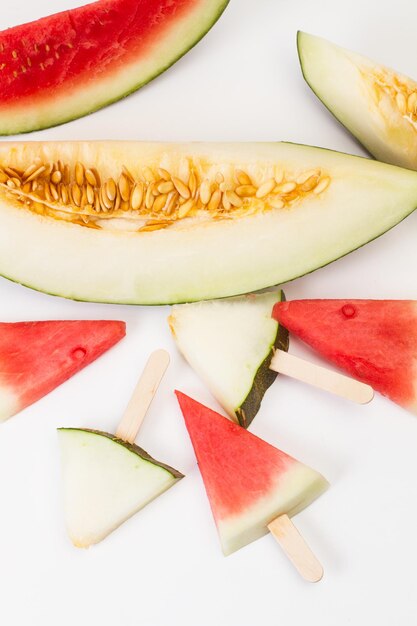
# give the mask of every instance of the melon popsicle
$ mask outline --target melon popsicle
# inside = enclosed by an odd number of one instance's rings
[[[173,468],[156,460],[134,443],[137,433],[169,361],[169,356],[164,350],[158,350],[152,354],[140,379],[115,435],[93,429],[77,428],[62,428],[58,430],[62,456],[65,518],[69,536],[75,547],[86,547],[99,542],[129,518],[158,496],[175,484],[183,475]]]
[[[369,385],[374,389],[410,411],[417,413],[417,302],[410,300],[311,299],[275,303],[273,317],[313,349],[357,380]]]
[[[328,486],[326,479],[319,473],[286,454],[228,419],[180,392],[176,391],[177,396],[194,449],[210,503],[224,555],[228,555],[266,534],[269,530],[268,525],[282,515],[292,516],[302,510],[321,494]]]

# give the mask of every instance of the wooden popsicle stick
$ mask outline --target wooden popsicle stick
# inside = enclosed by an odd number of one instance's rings
[[[309,582],[317,582],[321,580],[323,576],[323,568],[297,529],[292,522],[288,515],[283,514],[268,524],[268,529],[280,545],[287,556],[304,579]]]
[[[118,426],[116,433],[116,437],[133,444],[150,405],[170,361],[169,353],[161,349],[153,352],[149,358],[142,373],[131,398]]]
[[[360,404],[365,404],[369,402],[373,399],[374,393],[372,387],[349,377],[309,362],[286,352],[278,349],[271,360],[270,369],[279,373],[290,376],[301,381]]]

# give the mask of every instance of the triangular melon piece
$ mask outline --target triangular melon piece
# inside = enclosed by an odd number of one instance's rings
[[[288,350],[288,332],[272,318],[273,305],[285,297],[281,290],[269,292],[225,299],[173,306],[168,322],[179,349],[189,363],[207,385],[214,396],[232,418],[245,427],[249,426],[259,409],[263,396],[275,379],[277,374],[268,368],[275,349]]]
[[[408,168],[417,169],[417,82],[394,70],[349,50],[340,47],[324,39],[302,32],[298,32],[298,50],[302,71],[306,81],[313,91],[328,109],[364,146],[378,160]]]
[[[267,525],[281,514],[293,515],[307,506],[327,488],[328,483],[320,474],[281,451],[234,423],[177,390],[177,396],[194,449],[217,527],[223,551],[227,555],[262,536],[268,532]]]
[[[355,378],[370,385],[376,390],[407,409],[417,413],[417,302],[409,300],[295,300],[284,303],[278,303],[274,309],[274,316],[292,332],[322,355]]]
[[[0,323],[0,421],[8,418],[39,399],[97,358],[126,335],[125,322],[108,320],[65,320],[63,321],[43,321],[8,323]]]
[[[170,467],[157,461],[136,445],[125,442],[108,433],[85,429],[62,428],[58,430],[61,447],[62,456],[64,491],[64,503],[67,531],[74,546],[86,548],[100,541],[129,518],[183,477],[181,473]]]

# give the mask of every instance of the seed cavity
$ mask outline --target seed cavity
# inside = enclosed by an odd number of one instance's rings
[[[395,74],[386,70],[380,70],[377,74],[375,73],[371,78],[378,102],[385,96],[389,96],[394,107],[404,119],[410,122],[417,131],[417,82],[400,75]]]
[[[36,213],[94,228],[102,228],[110,218],[121,218],[137,224],[136,230],[143,232],[165,229],[186,218],[217,220],[246,217],[254,214],[277,210],[288,210],[298,201],[309,195],[313,197],[323,193],[331,182],[330,177],[317,168],[291,174],[280,167],[265,166],[263,178],[228,165],[222,172],[214,170],[212,166],[183,158],[175,170],[147,165],[138,168],[133,172],[124,165],[116,177],[105,175],[89,164],[78,161],[72,164],[61,161],[42,163],[41,158],[22,168],[13,163],[0,164],[0,190],[26,208]],[[417,107],[417,94],[410,104]]]

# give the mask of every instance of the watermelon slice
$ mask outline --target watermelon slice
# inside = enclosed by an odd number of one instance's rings
[[[176,391],[177,396],[194,449],[217,527],[223,551],[226,556],[269,532],[266,525],[281,514],[293,515],[302,510],[327,488],[328,483],[321,475],[219,414],[180,392]]]
[[[5,420],[42,397],[93,361],[125,336],[125,323],[120,321],[45,321],[10,323],[0,323],[0,420]]]
[[[274,305],[273,317],[326,358],[355,378],[372,386],[373,388],[405,408],[417,413],[417,302],[408,300],[297,300]]]
[[[76,9],[55,14],[36,21],[11,28],[0,33],[0,134],[12,134],[31,131],[55,125],[85,115],[121,98],[139,88],[169,67],[199,41],[218,19],[227,5],[229,0],[101,0]]]

